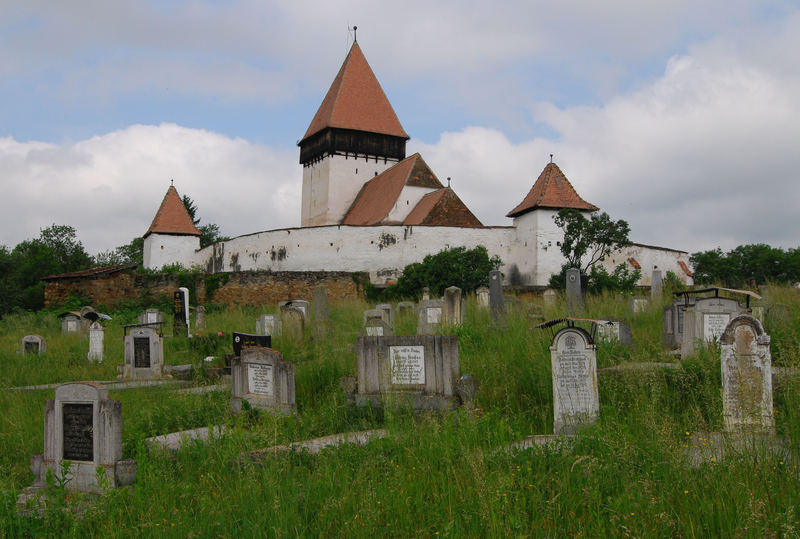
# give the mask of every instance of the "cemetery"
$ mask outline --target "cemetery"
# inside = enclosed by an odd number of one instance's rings
[[[519,299],[490,275],[479,291],[444,288],[401,301],[331,300],[323,286],[307,296],[258,305],[193,305],[190,289],[135,308],[112,310],[77,331],[64,331],[64,309],[9,315],[0,321],[0,493],[0,536],[38,535],[274,535],[525,536],[779,535],[800,525],[795,509],[800,501],[800,293],[787,287],[759,290],[760,320],[742,291],[719,289],[704,293],[675,295],[668,287],[632,308],[632,297],[608,293],[594,296],[569,287]]]

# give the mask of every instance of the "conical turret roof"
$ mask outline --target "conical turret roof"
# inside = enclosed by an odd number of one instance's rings
[[[384,134],[398,137],[409,138],[400,123],[391,105],[356,41],[352,46],[338,73],[300,143],[326,128],[337,128]]]
[[[181,199],[177,191],[174,186],[170,186],[148,230],[145,234],[145,237],[152,233],[162,234],[183,235],[191,235],[200,236],[201,233],[194,224]]]
[[[558,209],[569,208],[588,211],[597,211],[599,208],[587,202],[580,197],[572,185],[560,169],[555,163],[550,162],[545,167],[529,192],[521,203],[507,214],[507,217],[516,217],[538,208]]]

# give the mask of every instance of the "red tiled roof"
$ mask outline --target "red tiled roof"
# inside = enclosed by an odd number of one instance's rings
[[[446,187],[425,195],[406,218],[403,225],[431,225],[465,227],[480,228],[482,224],[460,199],[450,187]]]
[[[148,230],[145,234],[145,237],[152,233],[180,235],[190,235],[201,236],[200,232],[194,224],[174,186],[170,186]]]
[[[409,138],[400,123],[391,105],[357,43],[354,43],[318,110],[301,141],[328,127],[356,130]]]
[[[627,259],[628,262],[634,269],[639,270],[641,269],[641,266],[635,258],[632,257]]]
[[[99,275],[116,273],[117,272],[136,268],[137,264],[134,263],[130,264],[117,265],[93,268],[85,270],[45,276],[40,279],[44,281],[72,278],[90,277]]]
[[[684,261],[683,261],[678,260],[678,264],[685,274],[689,277],[693,277],[693,274]]]
[[[348,225],[371,225],[378,224],[386,218],[396,202],[405,185],[420,187],[442,188],[441,184],[420,155],[417,153],[403,160],[367,182],[362,187],[353,204],[340,223]]]
[[[529,192],[522,202],[507,214],[507,217],[515,217],[537,208],[549,208],[553,209],[572,208],[580,210],[597,211],[599,208],[583,200],[578,194],[558,166],[551,162],[547,164]]]

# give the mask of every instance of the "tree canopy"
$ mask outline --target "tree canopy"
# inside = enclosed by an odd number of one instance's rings
[[[768,282],[785,283],[800,281],[800,248],[785,250],[764,244],[751,244],[739,246],[727,252],[717,249],[693,253],[690,258],[694,273],[694,281],[699,284],[710,284],[717,283],[730,287],[743,287],[754,281],[758,284],[763,284]]]
[[[564,231],[564,237],[560,249],[570,267],[580,268],[582,274],[587,273],[590,268],[610,254],[614,250],[631,245],[628,235],[630,231],[628,223],[621,219],[617,221],[612,220],[607,213],[593,213],[587,218],[584,212],[570,208],[560,210],[554,218],[556,225]]]

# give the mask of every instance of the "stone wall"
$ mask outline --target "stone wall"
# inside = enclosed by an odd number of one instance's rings
[[[192,303],[203,304],[209,302],[222,303],[228,305],[258,305],[293,299],[312,299],[314,287],[320,284],[327,284],[329,297],[333,301],[363,297],[363,290],[359,282],[368,278],[366,274],[343,272],[233,272],[210,276],[200,273],[190,276],[188,284],[186,277],[180,278],[175,274],[141,275],[131,271],[102,275],[56,279],[45,282],[45,306],[63,305],[72,296],[79,296],[95,306],[101,305],[111,307],[124,302],[143,300],[148,297],[158,300],[160,296],[171,298],[174,291],[180,286],[187,286],[192,294]]]

